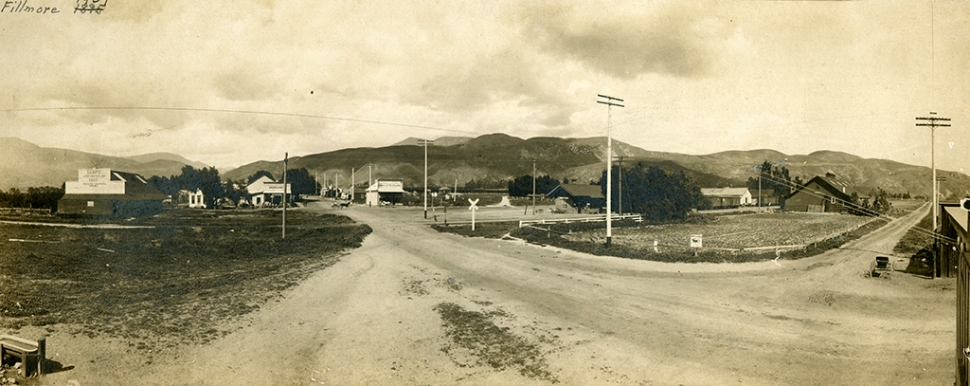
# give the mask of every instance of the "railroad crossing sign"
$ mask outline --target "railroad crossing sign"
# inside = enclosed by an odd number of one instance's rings
[[[471,204],[469,208],[472,212],[472,221],[471,228],[473,232],[475,229],[475,213],[478,209],[477,204],[480,199],[474,199],[476,200],[468,199],[469,203]]]

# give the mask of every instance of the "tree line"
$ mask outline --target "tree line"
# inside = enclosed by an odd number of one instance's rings
[[[244,179],[221,181],[218,170],[213,167],[209,168],[196,169],[190,165],[185,165],[181,170],[181,174],[167,177],[163,176],[154,176],[148,179],[148,183],[164,194],[175,198],[182,189],[191,192],[202,191],[207,207],[215,207],[218,202],[230,201],[234,204],[238,204],[247,194],[246,187],[260,177],[267,176],[277,182],[282,182],[282,174],[278,180],[271,172],[263,170],[258,171]],[[319,187],[316,180],[305,167],[298,169],[287,169],[287,182],[291,187],[291,192],[293,196],[317,194]]]
[[[64,193],[63,183],[60,188],[50,187],[29,187],[25,193],[17,188],[12,188],[6,192],[0,189],[0,207],[7,208],[18,208],[49,209],[56,212],[57,206],[57,201],[63,197]]]

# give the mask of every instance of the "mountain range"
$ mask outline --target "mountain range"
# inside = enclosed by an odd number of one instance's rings
[[[207,167],[203,163],[188,160],[181,156],[169,153],[155,153],[129,157],[117,157],[66,149],[41,147],[37,145],[17,138],[7,137],[0,137],[0,147],[4,160],[0,165],[0,189],[7,190],[14,188],[24,190],[30,187],[52,186],[57,187],[70,180],[77,181],[79,169],[96,166],[140,174],[147,177],[155,175],[163,176],[178,175],[186,164],[198,168]]]
[[[386,147],[353,148],[289,158],[289,169],[305,168],[321,182],[347,187],[352,180],[362,187],[371,179],[386,178],[403,179],[406,186],[419,187],[423,185],[426,150],[429,186],[463,185],[472,180],[500,181],[533,174],[533,164],[537,175],[549,175],[557,179],[586,183],[597,180],[605,169],[606,141],[604,137],[578,138],[539,137],[524,139],[501,134],[490,134],[477,137],[441,137],[425,148],[414,137]],[[868,159],[841,152],[819,151],[805,155],[788,155],[772,150],[728,151],[704,155],[696,155],[651,151],[614,140],[613,151],[616,162],[628,167],[639,163],[658,166],[668,171],[684,172],[704,187],[742,187],[748,178],[757,176],[756,167],[766,161],[789,170],[792,177],[799,177],[805,181],[817,175],[833,174],[862,193],[881,188],[889,192],[929,196],[932,190],[930,168],[881,159]],[[115,157],[64,149],[41,147],[26,141],[7,137],[0,140],[6,162],[0,165],[0,189],[23,188],[34,186],[60,186],[64,181],[77,179],[77,169],[99,166],[140,174],[146,177],[178,175],[185,164],[200,168],[207,166],[172,153],[155,153],[129,157]],[[242,180],[261,170],[269,171],[278,178],[282,173],[283,161],[256,161],[222,173],[223,180]],[[970,177],[962,173],[938,170],[938,175],[944,177],[939,188],[943,196],[963,196],[970,193]]]
[[[888,192],[930,196],[932,191],[930,168],[881,159],[867,159],[846,153],[831,151],[819,151],[806,155],[788,155],[772,150],[728,151],[705,155],[695,155],[650,151],[615,140],[612,148],[616,161],[628,166],[638,163],[658,166],[668,171],[682,171],[693,178],[702,187],[743,187],[748,178],[757,176],[756,167],[766,161],[789,170],[791,177],[800,177],[803,181],[830,173],[853,186],[857,191],[866,192],[881,188]],[[568,179],[583,184],[598,179],[605,168],[606,137],[577,138],[537,137],[524,139],[501,134],[488,134],[476,138],[462,137],[443,137],[427,147],[429,185],[440,186],[462,185],[471,180],[503,180],[532,174],[534,160],[537,175],[549,175],[559,180]],[[375,148],[356,148],[290,158],[289,168],[306,168],[322,182],[325,178],[330,185],[348,186],[351,178],[361,187],[361,182],[376,178],[402,178],[407,186],[419,187],[423,185],[425,147],[418,145],[418,139],[410,138],[391,146]],[[970,177],[962,173],[938,170],[938,175],[946,179],[939,184],[942,196],[970,194]],[[282,169],[282,161],[258,161],[224,173],[226,179],[241,180],[260,170],[269,171],[278,177]]]

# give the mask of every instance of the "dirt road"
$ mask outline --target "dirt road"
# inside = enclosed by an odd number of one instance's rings
[[[502,240],[472,239],[438,233],[425,226],[421,210],[358,207],[340,211],[375,229],[360,248],[343,257],[339,263],[318,273],[284,298],[251,315],[241,330],[205,346],[195,346],[146,366],[127,368],[123,361],[99,367],[88,365],[46,377],[47,385],[77,380],[79,384],[170,384],[215,385],[240,384],[333,385],[506,384],[627,385],[886,385],[951,384],[953,379],[954,299],[953,280],[926,280],[898,273],[890,280],[862,278],[875,254],[891,252],[894,241],[925,213],[923,209],[839,250],[804,260],[728,265],[706,264],[668,264],[593,256]],[[499,328],[491,331],[538,349],[523,360],[504,365],[493,363],[482,350],[456,340],[456,325],[445,325],[441,304],[452,304],[481,316]],[[320,205],[307,210],[333,210]]]

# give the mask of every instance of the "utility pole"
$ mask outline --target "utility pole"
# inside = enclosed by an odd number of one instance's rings
[[[282,239],[285,239],[286,233],[286,220],[287,198],[287,175],[286,171],[288,166],[288,153],[289,152],[285,153],[283,173],[283,201],[282,224]]]
[[[937,178],[935,164],[935,127],[950,127],[950,123],[937,123],[940,122],[950,122],[949,118],[936,117],[936,112],[930,112],[930,117],[916,117],[917,122],[916,127],[930,127],[931,131],[931,162],[933,191],[932,195],[933,215],[933,222],[934,244],[936,243],[938,215],[938,203]],[[936,248],[934,248],[933,261],[933,269],[932,278],[936,278]],[[919,121],[926,121],[920,124]]]
[[[611,205],[612,201],[611,197],[612,187],[611,189],[612,159],[611,128],[611,110],[613,106],[622,107],[626,106],[615,102],[625,102],[621,99],[606,95],[598,94],[598,97],[607,99],[604,101],[598,99],[596,103],[608,105],[607,145],[607,152],[606,157],[607,161],[606,176],[607,174],[606,189],[607,189],[606,196],[607,201],[606,206],[606,224],[607,233],[606,246],[608,249],[611,245],[612,234],[611,217]]]
[[[427,149],[428,145],[433,145],[434,141],[433,140],[429,140],[419,139],[418,144],[424,146],[424,218],[427,219],[427,194],[428,190],[427,183]]]
[[[619,205],[618,207],[620,216],[623,216],[622,192],[622,182],[623,160],[624,156],[619,156],[619,181],[618,185],[619,191],[618,197],[619,201]]]

